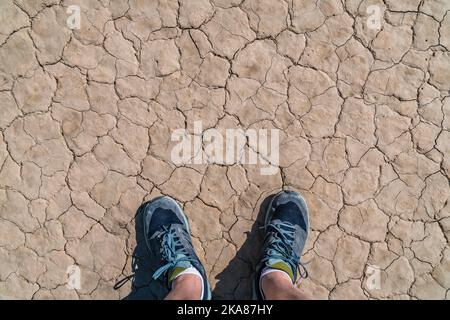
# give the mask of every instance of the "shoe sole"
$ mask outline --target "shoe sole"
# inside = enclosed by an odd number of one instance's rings
[[[183,210],[178,203],[178,202],[167,196],[159,196],[150,201],[143,209],[142,208],[144,214],[146,211],[147,206],[157,200],[166,198],[175,203],[180,212],[188,232],[191,242],[192,242],[191,232],[190,231],[190,226],[187,217],[184,212]],[[207,293],[207,300],[211,300],[212,293],[211,292],[211,288],[209,282],[210,281],[206,281],[207,289],[206,287]],[[145,219],[145,215],[143,214],[143,219],[144,235],[148,234],[147,233]],[[145,240],[148,248],[149,248],[148,242],[147,241],[147,237],[145,236]]]

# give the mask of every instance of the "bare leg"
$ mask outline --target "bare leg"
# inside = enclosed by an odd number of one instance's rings
[[[202,287],[201,280],[198,276],[190,274],[183,274],[176,278],[172,283],[172,289],[169,294],[165,298],[165,300],[200,300]]]
[[[263,276],[261,280],[261,287],[265,297],[268,300],[306,300],[310,299],[310,297],[300,292],[299,289],[294,286],[288,277],[278,272],[274,272]]]

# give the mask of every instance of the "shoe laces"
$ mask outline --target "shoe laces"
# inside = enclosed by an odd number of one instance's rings
[[[267,254],[263,261],[266,262],[270,259],[278,259],[287,262],[292,269],[298,271],[301,278],[308,278],[308,272],[305,266],[300,260],[300,258],[293,248],[295,237],[295,226],[289,222],[283,222],[279,220],[271,223],[266,227],[272,229],[267,246]],[[301,266],[304,272],[300,269]]]
[[[137,273],[133,270],[137,270],[138,266],[138,262],[140,259],[141,258],[134,254],[132,256],[132,268],[133,272],[117,281],[113,286],[114,290],[118,290],[119,289],[129,281],[131,280],[133,284],[134,281],[134,278],[136,274]]]
[[[180,236],[176,229],[164,226],[162,231],[157,237],[160,241],[160,250],[163,259],[166,263],[156,270],[153,275],[153,279],[158,279],[169,270],[177,266],[181,262],[189,262],[191,263],[195,261],[190,255],[183,244],[182,244]]]
[[[162,260],[168,262],[153,272],[152,278],[156,280],[169,270],[176,266],[178,263],[186,261],[191,262],[195,260],[190,257],[186,249],[182,244],[179,235],[175,230],[175,229],[164,226],[162,231],[157,237],[160,243],[160,251],[162,254]],[[117,290],[123,286],[127,282],[134,279],[135,275],[135,271],[129,275],[124,277],[116,282],[113,289]],[[137,267],[137,263],[141,258],[133,254],[132,259],[133,270]]]

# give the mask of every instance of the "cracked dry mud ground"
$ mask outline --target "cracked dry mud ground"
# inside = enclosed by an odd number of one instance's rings
[[[130,273],[135,240],[135,213],[140,203],[164,193],[181,202],[189,218],[196,247],[219,298],[247,298],[260,236],[256,221],[260,203],[267,196],[285,187],[302,192],[310,207],[312,229],[303,258],[311,277],[298,283],[299,288],[317,298],[388,298],[403,299],[450,298],[450,93],[450,0],[301,0],[158,0],[70,0],[1,0],[0,9],[0,296],[4,298],[66,298],[73,299],[124,298],[130,291],[130,282],[118,291],[112,289],[116,280]],[[204,128],[280,128],[280,173],[265,177],[253,165],[187,165],[177,168],[170,160],[172,130],[192,127],[195,120],[202,120]],[[70,290],[65,286],[68,266],[75,264],[81,267],[81,290]],[[81,7],[81,30],[71,30],[66,26],[67,6],[75,4]],[[381,31],[367,28],[367,6],[378,5],[383,14]],[[376,290],[367,285],[367,268],[372,265],[381,267],[381,288]]]

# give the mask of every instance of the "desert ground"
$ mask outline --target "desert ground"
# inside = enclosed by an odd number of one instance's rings
[[[302,260],[310,274],[295,285],[316,299],[450,299],[450,0],[62,0],[1,0],[0,11],[0,297],[4,299],[119,299],[133,296],[155,298],[151,268],[140,267],[140,277],[115,290],[113,285],[136,270],[136,260],[145,259],[140,236],[137,210],[141,203],[166,194],[179,201],[189,220],[194,244],[206,270],[216,298],[250,298],[251,281],[263,237],[260,210],[266,197],[285,188],[303,194],[309,206],[311,229]],[[199,138],[193,123],[200,122],[204,133],[207,129],[279,132],[279,157],[274,174],[261,174],[265,157],[253,143],[246,143],[244,152],[257,154],[257,164],[237,160],[229,163],[186,161],[180,164],[173,160],[173,133],[180,129]],[[79,283],[69,283],[78,275]]]

